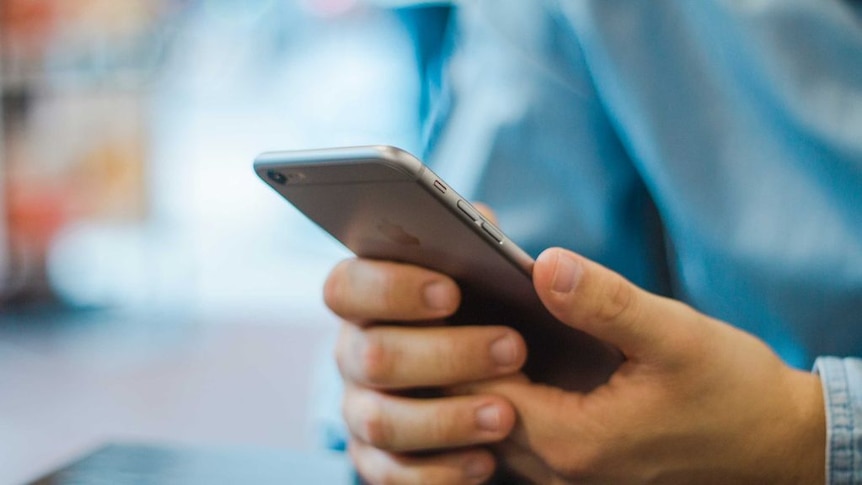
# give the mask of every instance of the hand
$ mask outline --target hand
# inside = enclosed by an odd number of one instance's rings
[[[371,483],[475,484],[485,482],[495,470],[495,457],[483,445],[503,441],[515,425],[515,413],[511,405],[502,397],[477,391],[468,395],[422,399],[405,395],[404,391],[473,383],[518,372],[526,358],[525,344],[517,333],[508,327],[444,327],[442,319],[454,313],[460,302],[460,290],[450,278],[424,269],[401,264],[357,259],[342,262],[330,274],[323,292],[328,306],[344,319],[336,354],[345,385],[343,413],[352,435],[349,451],[360,474]]]
[[[354,437],[350,451],[360,473],[373,483],[479,483],[493,469],[493,457],[484,449],[470,445],[493,443],[508,467],[537,483],[740,482],[771,483],[816,483],[824,481],[825,419],[818,377],[787,368],[760,340],[701,314],[682,304],[645,293],[608,270],[566,251],[552,250],[540,256],[534,269],[534,283],[543,302],[561,321],[617,345],[628,359],[608,383],[587,394],[574,394],[530,383],[517,371],[527,351],[515,332],[500,327],[414,328],[374,325],[378,320],[410,320],[420,324],[449,316],[458,304],[457,286],[445,277],[413,267],[355,260],[338,266],[327,282],[327,302],[333,310],[354,323],[344,325],[337,355],[346,381],[345,417]],[[460,397],[488,398],[488,402],[398,397],[399,390],[421,388],[460,385]],[[496,413],[496,432],[483,431],[475,411],[487,402]],[[512,348],[496,355],[511,355],[518,364],[494,366],[491,342],[512,342]],[[510,403],[516,407],[519,421],[510,439],[502,441],[513,426]],[[448,450],[437,454],[410,454],[429,450]]]
[[[607,384],[585,394],[568,393],[515,378],[464,386],[461,392],[499,395],[513,403],[520,419],[510,439],[499,450],[509,466],[536,483],[825,483],[825,421],[821,387],[817,376],[791,369],[782,363],[763,342],[744,332],[699,313],[684,304],[644,292],[611,271],[570,252],[554,249],[541,254],[534,268],[534,285],[545,306],[561,321],[617,346],[628,359]]]

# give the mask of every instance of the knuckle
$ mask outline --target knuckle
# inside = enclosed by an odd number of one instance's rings
[[[359,358],[359,368],[361,377],[366,384],[373,386],[386,386],[390,382],[393,370],[391,365],[392,359],[389,351],[382,338],[378,335],[374,333],[370,333],[361,347]]]
[[[540,452],[540,454],[547,465],[558,474],[576,482],[587,481],[594,477],[597,464],[596,457],[588,452],[583,447],[573,450],[570,443],[555,443],[545,447]]]
[[[389,447],[391,443],[391,432],[383,404],[380,399],[367,397],[361,400],[358,423],[358,434],[370,445],[376,448],[385,449]]]
[[[697,356],[698,361],[704,362],[703,358],[713,354],[718,348],[715,344],[716,335],[710,332],[715,321],[698,312],[685,303],[674,300],[668,300],[667,304],[676,314],[681,315],[688,324],[676,326],[673,331],[663,336],[664,344],[670,349],[678,349],[682,351],[667,354],[667,364],[676,364],[681,368],[690,366],[692,356]]]
[[[602,293],[602,297],[597,299],[598,304],[593,318],[600,323],[615,321],[635,311],[637,295],[634,286],[622,277],[618,275],[613,275],[605,285]]]

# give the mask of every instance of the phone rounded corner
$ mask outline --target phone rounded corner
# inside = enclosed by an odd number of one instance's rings
[[[370,148],[376,152],[378,159],[384,161],[389,166],[410,176],[415,179],[420,177],[424,171],[425,165],[415,156],[409,152],[401,148],[390,145],[375,145]]]
[[[252,170],[254,171],[255,175],[265,181],[264,171],[266,170],[265,165],[265,153],[261,153],[253,159],[251,166]]]
[[[269,165],[275,164],[281,161],[284,155],[284,152],[272,151],[266,151],[258,154],[252,161],[252,168],[259,176],[262,171],[267,169]]]

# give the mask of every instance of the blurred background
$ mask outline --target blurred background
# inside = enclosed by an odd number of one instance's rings
[[[28,479],[107,441],[142,441],[314,448],[323,441],[318,432],[317,373],[324,372],[336,321],[324,311],[319,291],[328,268],[347,253],[256,179],[250,165],[260,151],[373,143],[395,144],[419,153],[424,95],[421,81],[431,55],[422,47],[446,22],[448,7],[440,4],[339,0],[0,0],[0,358],[0,484]]]

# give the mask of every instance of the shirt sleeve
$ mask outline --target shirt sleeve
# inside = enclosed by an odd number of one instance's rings
[[[862,484],[862,359],[850,358],[822,357],[815,360],[814,371],[820,375],[823,387],[826,408],[827,426],[827,438],[826,461],[827,485]]]

